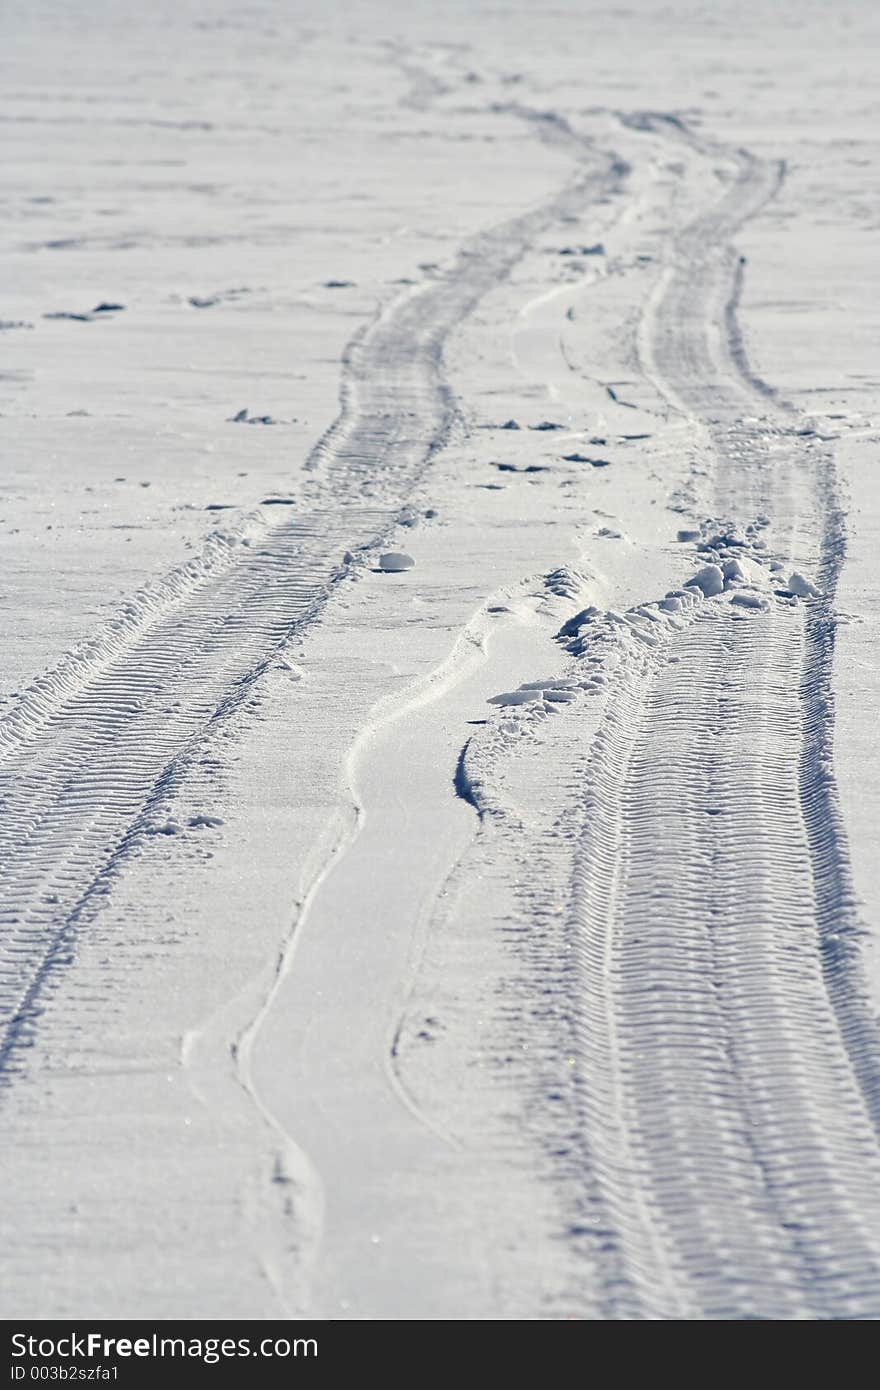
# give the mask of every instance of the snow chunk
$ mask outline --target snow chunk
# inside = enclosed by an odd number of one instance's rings
[[[581,627],[598,619],[602,616],[601,610],[595,606],[585,608],[566,621],[555,636],[559,639],[578,635]]]
[[[744,554],[726,559],[721,566],[725,581],[725,590],[740,584],[765,584],[767,580],[767,568]]]
[[[793,571],[788,581],[787,586],[790,592],[800,597],[818,597],[820,593],[819,589],[801,573],[797,571]]]
[[[526,691],[540,690],[577,689],[580,682],[572,678],[562,677],[549,677],[541,680],[530,681],[522,683],[520,689]]]
[[[735,559],[728,559],[721,566],[726,585],[732,581],[747,582],[747,575],[739,558]]]
[[[486,703],[504,706],[525,704],[541,699],[543,694],[542,689],[531,688],[502,693],[488,699]]]
[[[412,556],[405,552],[386,552],[379,556],[379,568],[386,572],[398,572],[410,569],[414,566],[415,562]]]
[[[739,605],[762,611],[768,611],[770,607],[770,602],[764,595],[752,590],[737,591],[732,597],[732,602]]]
[[[699,589],[705,597],[711,597],[722,593],[724,588],[724,574],[720,566],[712,563],[702,568],[687,582],[687,586]]]

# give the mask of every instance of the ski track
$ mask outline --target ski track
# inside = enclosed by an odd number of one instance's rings
[[[35,1033],[46,988],[74,960],[77,935],[108,890],[131,845],[144,833],[174,833],[174,825],[162,821],[162,792],[203,735],[245,702],[268,663],[318,612],[346,570],[343,553],[372,547],[394,526],[407,495],[453,427],[457,412],[443,376],[442,349],[446,337],[490,287],[506,275],[538,233],[619,185],[625,170],[570,136],[583,170],[545,203],[470,238],[448,270],[392,302],[355,336],[344,356],[339,417],[311,452],[301,500],[275,525],[255,513],[237,532],[210,537],[201,555],[135,597],[112,624],[33,684],[0,727],[0,1087],[9,1083]]]
[[[716,509],[727,521],[705,528],[699,563],[743,554],[795,563],[816,576],[820,597],[794,603],[781,588],[757,610],[743,609],[729,593],[694,604],[670,621],[651,604],[614,619],[636,639],[609,642],[608,624],[586,622],[569,645],[585,690],[606,661],[607,706],[595,733],[586,722],[583,698],[566,705],[540,755],[543,783],[564,789],[564,804],[549,829],[522,835],[504,786],[511,763],[523,758],[521,734],[552,711],[509,712],[468,743],[457,775],[477,807],[496,821],[477,847],[480,869],[516,882],[523,918],[502,924],[514,962],[501,1049],[529,1036],[532,1058],[522,1118],[539,1132],[569,1206],[567,1237],[583,1268],[569,1295],[583,1315],[605,1318],[843,1319],[880,1317],[880,1157],[877,1136],[880,1047],[859,967],[858,925],[832,768],[834,591],[846,548],[832,456],[804,420],[751,371],[736,317],[743,270],[729,238],[775,194],[784,170],[700,139],[674,118],[643,113],[623,121],[628,128],[672,142],[723,175],[726,192],[671,239],[660,284],[646,306],[638,338],[644,374],[675,409],[708,434],[714,452]],[[564,928],[551,903],[568,896]]]

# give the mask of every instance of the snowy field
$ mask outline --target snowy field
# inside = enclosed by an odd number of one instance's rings
[[[707,1320],[880,1318],[880,1008],[877,721],[880,706],[879,11],[866,0],[717,3],[340,0],[7,0],[0,21],[2,268],[0,315],[0,1126],[0,1312],[4,1317]]]

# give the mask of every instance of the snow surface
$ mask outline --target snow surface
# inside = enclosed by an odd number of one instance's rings
[[[527,4],[188,0],[8,0],[1,22],[4,301],[0,309],[3,582],[0,588],[0,1103],[4,1133],[0,1310],[7,1317],[810,1319],[880,1317],[880,1110],[876,722],[880,675],[877,311],[877,10],[866,3]]]

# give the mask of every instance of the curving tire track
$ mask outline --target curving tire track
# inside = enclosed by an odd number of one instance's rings
[[[629,1270],[645,1269],[645,1251],[658,1234],[676,1279],[659,1299],[659,1316],[674,1316],[679,1298],[700,1318],[863,1318],[880,1316],[880,1156],[876,1128],[878,1040],[860,986],[846,846],[831,773],[833,591],[845,547],[830,455],[814,447],[808,427],[750,372],[735,322],[740,270],[728,239],[772,194],[780,173],[735,150],[729,192],[675,239],[659,294],[644,320],[642,342],[647,368],[670,402],[708,430],[715,452],[716,511],[743,529],[760,515],[779,554],[821,576],[822,598],[746,616],[727,602],[710,604],[641,670],[624,667],[590,762],[585,823],[572,888],[571,941],[580,964],[576,1008],[584,1019],[585,1087],[589,1090],[590,1011],[601,1007],[614,1026],[608,1111],[591,1122],[625,1134],[651,1225],[622,1238]],[[704,156],[696,137],[666,118],[641,117],[638,128],[665,132]],[[657,1316],[658,1289],[636,1276],[645,1316]]]
[[[500,877],[514,887],[493,926],[507,941],[513,965],[499,1026],[499,1066],[527,1038],[529,1061],[516,1063],[523,1121],[543,1148],[559,1192],[571,1262],[568,1307],[601,1319],[860,1319],[880,1317],[880,1043],[861,976],[858,923],[832,766],[834,588],[846,551],[832,457],[804,420],[753,373],[736,319],[743,271],[729,240],[778,188],[783,169],[700,140],[676,119],[643,113],[623,122],[637,137],[677,147],[709,205],[669,239],[660,283],[643,313],[639,343],[642,371],[712,447],[717,532],[740,534],[727,551],[807,569],[821,594],[799,603],[783,590],[754,610],[725,593],[668,617],[651,604],[609,618],[567,644],[576,660],[569,674],[588,692],[603,669],[604,708],[576,699],[529,753],[529,715],[501,717],[467,745],[460,774],[487,823],[459,876]],[[522,825],[510,789],[519,785],[555,812]]]
[[[205,733],[248,699],[263,670],[290,638],[314,618],[344,574],[343,552],[374,546],[393,525],[410,489],[447,436],[456,413],[442,370],[444,339],[492,285],[506,275],[538,232],[617,186],[625,171],[608,159],[578,145],[582,174],[541,205],[468,240],[449,270],[390,304],[350,344],[343,363],[340,416],[307,460],[311,473],[301,505],[275,525],[257,514],[235,534],[210,538],[200,556],[135,597],[116,621],[33,685],[0,728],[0,1084],[8,1083],[35,1034],[47,990],[75,957],[76,937],[112,886],[113,877],[143,834],[175,832],[163,818],[162,797]]]

